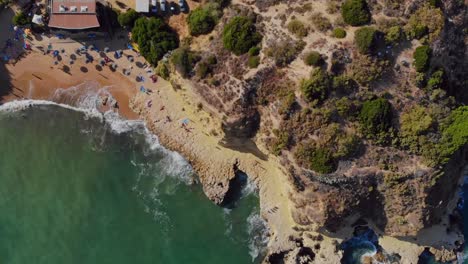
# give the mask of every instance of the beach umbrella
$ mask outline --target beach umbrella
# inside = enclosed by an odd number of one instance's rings
[[[100,62],[99,62],[101,66],[104,66],[106,63],[107,62],[103,59],[101,59]]]
[[[112,63],[111,66],[113,69],[116,69],[118,65],[116,63]]]

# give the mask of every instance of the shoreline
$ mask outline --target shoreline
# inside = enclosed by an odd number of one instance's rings
[[[93,81],[99,84],[98,87],[108,87],[110,93],[118,101],[119,107],[117,111],[121,116],[129,120],[142,119],[146,124],[148,129],[159,138],[161,145],[170,150],[178,152],[188,161],[199,176],[205,194],[213,201],[220,204],[224,194],[228,191],[230,182],[235,176],[236,170],[244,171],[259,188],[260,206],[261,215],[267,222],[271,232],[268,247],[269,253],[294,252],[300,250],[294,238],[302,237],[301,231],[312,237],[320,234],[307,227],[298,226],[292,218],[291,211],[292,201],[288,198],[291,188],[287,174],[275,156],[269,155],[263,159],[249,152],[243,152],[224,147],[220,143],[222,137],[221,118],[198,104],[203,102],[190,86],[188,82],[184,82],[181,89],[175,90],[170,83],[160,78],[154,85],[147,82],[142,85],[154,91],[148,94],[139,92],[137,87],[141,84],[105,67],[100,72],[95,69],[93,64],[86,64],[78,59],[68,75],[57,66],[52,66],[54,59],[34,51],[28,54],[17,63],[6,67],[10,73],[13,90],[9,96],[4,97],[3,102],[13,101],[19,98],[50,100],[58,89],[69,90],[87,81]],[[384,249],[398,253],[410,263],[418,257],[424,247],[388,236],[382,236],[379,240]],[[343,240],[322,235],[323,240],[319,242],[320,246],[317,256],[324,255],[326,259],[316,258],[316,263],[339,263],[342,252],[336,250],[335,243]],[[304,239],[304,245],[312,248],[318,243],[313,239]],[[80,71],[80,67],[89,67],[87,72]],[[259,144],[259,152],[267,153]],[[348,237],[352,230],[347,231],[343,237]],[[183,81],[175,78],[178,83]]]

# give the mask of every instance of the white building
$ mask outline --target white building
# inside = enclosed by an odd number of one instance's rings
[[[148,13],[149,11],[149,0],[136,0],[136,6],[135,10],[138,12],[144,13]]]

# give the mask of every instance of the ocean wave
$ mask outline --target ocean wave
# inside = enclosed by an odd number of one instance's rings
[[[248,234],[250,234],[249,245],[249,253],[253,262],[260,256],[264,255],[266,250],[269,239],[269,230],[266,221],[261,217],[259,213],[254,211],[249,216],[247,219],[248,224],[247,227]]]

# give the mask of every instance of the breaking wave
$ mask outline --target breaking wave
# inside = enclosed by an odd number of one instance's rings
[[[85,120],[93,119],[105,124],[112,133],[117,135],[125,134],[135,138],[135,143],[141,143],[142,138],[145,144],[140,144],[143,155],[152,162],[143,162],[138,159],[130,160],[131,164],[139,170],[136,181],[132,189],[144,201],[144,210],[153,216],[156,221],[164,226],[170,227],[170,219],[160,207],[164,206],[160,200],[160,191],[158,187],[169,177],[176,180],[176,185],[181,184],[189,185],[194,183],[195,179],[192,167],[183,156],[176,152],[168,150],[161,145],[157,136],[150,132],[142,120],[126,120],[111,109],[103,112],[99,109],[102,104],[102,98],[106,97],[110,104],[115,100],[107,87],[99,88],[95,82],[86,82],[77,86],[65,89],[58,89],[50,99],[52,100],[21,100],[9,102],[0,106],[0,112],[9,113],[20,112],[35,107],[58,107],[82,113]],[[265,221],[260,215],[257,209],[253,210],[247,219],[247,233],[250,234],[248,243],[249,253],[253,261],[264,255],[268,241],[269,230]],[[248,178],[247,182],[242,191],[242,197],[253,195],[258,196],[258,186]],[[231,209],[225,208],[224,212],[227,224],[225,235],[232,235],[232,222],[230,218]],[[95,150],[97,151],[105,145],[104,132],[101,140],[96,143]],[[81,133],[96,133],[92,127],[82,129]],[[145,190],[148,185],[148,178],[151,178],[150,191]],[[155,154],[159,159],[151,159]],[[159,177],[150,177],[157,173]],[[171,191],[165,188],[166,193]]]

